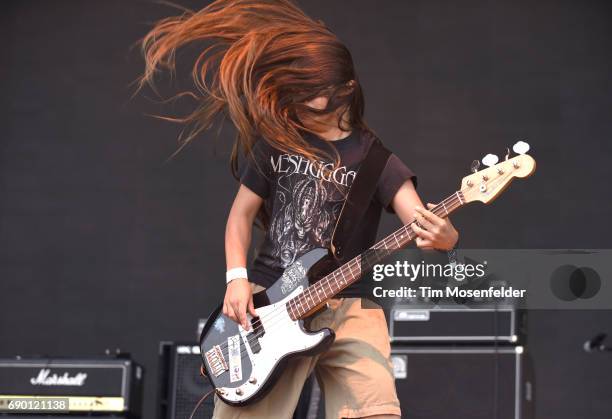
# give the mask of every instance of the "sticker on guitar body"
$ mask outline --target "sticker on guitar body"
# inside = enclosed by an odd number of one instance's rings
[[[230,378],[230,382],[234,382],[242,380],[242,367],[241,362],[240,339],[240,335],[236,335],[228,337],[228,352],[229,362]]]
[[[285,295],[294,290],[297,285],[302,278],[306,275],[306,270],[301,261],[296,261],[295,263],[287,268],[282,275],[280,279],[281,281],[281,291],[283,295]]]

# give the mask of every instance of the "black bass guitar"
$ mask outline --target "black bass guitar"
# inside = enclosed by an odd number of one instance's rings
[[[395,251],[408,245],[416,236],[410,224],[402,227],[370,248],[366,258],[359,255],[343,265],[329,270],[331,257],[328,249],[315,249],[307,253],[286,269],[280,278],[269,288],[253,295],[257,318],[247,315],[252,327],[247,331],[222,313],[221,306],[212,312],[201,334],[200,346],[205,372],[220,399],[230,405],[245,405],[260,399],[271,387],[282,370],[284,365],[291,357],[315,354],[326,350],[333,341],[334,333],[331,329],[307,330],[303,320],[324,306],[327,301],[360,278],[363,273]],[[432,212],[444,218],[456,209],[470,202],[477,201],[488,203],[495,199],[510,183],[514,178],[525,178],[535,171],[535,160],[527,154],[520,154],[497,163],[497,156],[487,155],[483,161],[489,167],[480,171],[473,166],[474,173],[462,179],[461,188],[436,205]],[[518,142],[513,149],[519,153],[525,153],[529,146],[523,142]]]

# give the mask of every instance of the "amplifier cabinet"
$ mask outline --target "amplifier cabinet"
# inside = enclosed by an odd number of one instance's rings
[[[199,345],[192,343],[178,343],[166,341],[160,343],[159,352],[160,359],[158,391],[158,419],[187,419],[202,396],[212,390],[207,378],[200,375],[200,369],[202,362]],[[197,410],[194,419],[208,419],[212,417],[214,406],[213,395],[210,395]]]
[[[523,334],[525,323],[524,312],[513,308],[447,308],[443,307],[427,309],[423,309],[406,306],[396,306],[391,308],[389,319],[389,333],[392,342],[497,342],[516,343]]]
[[[120,414],[125,417],[140,417],[142,408],[143,368],[130,359],[105,357],[105,358],[74,359],[70,358],[0,358],[0,402],[4,402],[16,396],[41,399],[52,397],[52,398],[68,398],[69,413],[82,412],[93,412],[103,414]]]
[[[403,417],[414,419],[531,419],[533,407],[532,383],[522,347],[465,347],[434,346],[430,347],[394,347],[391,355]]]

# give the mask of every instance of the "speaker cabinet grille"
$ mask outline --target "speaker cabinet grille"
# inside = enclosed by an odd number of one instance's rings
[[[166,347],[161,350],[162,357],[160,369],[166,372],[161,374],[160,393],[160,408],[158,418],[163,419],[188,419],[199,400],[212,389],[206,378],[200,375],[201,358],[198,345],[166,343]],[[212,417],[214,405],[213,395],[210,395],[199,408],[194,416],[194,419],[208,419]]]
[[[393,348],[392,355],[397,391],[404,417],[415,419],[528,419],[524,407],[524,391],[526,383],[524,371],[522,347],[508,347],[504,348],[484,347],[467,348],[441,347]]]

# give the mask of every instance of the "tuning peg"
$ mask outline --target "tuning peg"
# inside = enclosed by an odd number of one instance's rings
[[[480,161],[476,160],[474,160],[471,165],[471,169],[472,173],[476,173],[479,170],[480,166]]]
[[[518,142],[514,144],[512,148],[515,153],[520,154],[520,155],[525,154],[529,151],[530,147],[528,143],[523,141],[518,141]]]
[[[485,166],[490,167],[498,163],[499,159],[497,155],[488,153],[482,160],[482,162]]]
[[[504,160],[508,160],[510,156],[510,149],[508,148],[506,148],[506,152]]]

